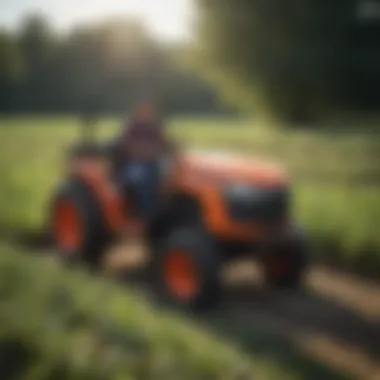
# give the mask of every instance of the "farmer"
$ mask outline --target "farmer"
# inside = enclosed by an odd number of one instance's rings
[[[120,179],[124,188],[131,190],[134,197],[135,214],[136,222],[131,224],[127,231],[133,235],[141,235],[144,228],[144,223],[149,219],[156,209],[159,194],[160,174],[160,159],[167,149],[168,141],[162,126],[157,120],[157,114],[154,105],[148,103],[144,103],[137,108],[132,117],[123,129],[121,139],[123,149],[126,159],[120,170]]]

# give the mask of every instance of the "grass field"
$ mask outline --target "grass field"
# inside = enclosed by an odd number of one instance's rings
[[[380,276],[380,164],[380,135],[363,130],[354,132],[336,130],[313,132],[287,131],[260,128],[248,120],[219,119],[175,118],[170,122],[170,130],[184,145],[211,148],[219,148],[280,161],[289,171],[293,179],[295,215],[309,228],[318,247],[319,258],[350,268],[362,270]],[[65,149],[79,134],[75,118],[29,118],[0,119],[0,172],[1,176],[0,197],[0,227],[2,235],[10,237],[37,231],[42,227],[47,214],[48,197],[61,174]],[[103,119],[99,134],[104,135],[114,132],[118,126],[117,121],[112,119]]]
[[[207,380],[302,380],[346,380],[360,378],[355,376],[340,374],[296,349],[289,341],[259,330],[246,331],[239,325],[223,322],[211,315],[193,319],[153,308],[137,293],[129,291],[105,278],[91,276],[80,269],[66,270],[50,259],[37,257],[0,245],[0,292],[1,313],[0,340],[1,355],[0,362],[0,379],[48,380],[119,380],[123,379],[150,380],[202,379]]]
[[[26,379],[56,379],[58,371],[61,379],[179,379],[319,379],[334,380],[349,378],[331,370],[292,342],[257,326],[248,331],[241,320],[233,322],[216,313],[196,320],[202,327],[186,318],[170,315],[146,305],[136,293],[128,292],[104,279],[95,279],[80,271],[67,271],[48,260],[28,256],[9,248],[0,248],[0,301],[3,307],[0,345],[6,365],[0,365],[0,378],[8,378],[10,373]],[[361,267],[367,272],[380,273],[380,239],[378,232],[380,217],[380,169],[377,164],[380,152],[380,135],[354,132],[308,132],[265,130],[246,120],[176,118],[171,121],[170,130],[183,144],[196,147],[221,148],[240,153],[264,156],[282,162],[294,179],[294,198],[295,214],[309,228],[318,247],[319,257],[349,268]],[[76,120],[72,118],[29,118],[0,119],[0,234],[5,238],[19,238],[38,231],[43,227],[47,215],[49,195],[61,176],[65,149],[77,137]],[[116,120],[106,119],[101,122],[101,135],[113,134],[117,127]],[[258,312],[257,305],[254,314],[268,319],[266,308]],[[328,314],[319,301],[320,319]],[[331,313],[339,325],[341,316]],[[302,313],[304,304],[295,314]],[[327,351],[331,357],[335,351]]]
[[[279,379],[283,377],[264,362],[254,363],[245,355],[237,349],[177,318],[155,311],[137,299],[136,295],[126,294],[118,287],[106,281],[93,279],[83,273],[65,271],[53,263],[23,255],[10,249],[2,248],[0,261],[1,285],[1,302],[7,312],[2,314],[2,326],[0,330],[2,357],[0,372],[2,378],[49,379],[168,379],[235,379],[239,375],[243,379]],[[103,297],[103,303],[99,305],[99,296]],[[28,310],[27,316],[19,310]],[[3,361],[7,357],[7,366]]]

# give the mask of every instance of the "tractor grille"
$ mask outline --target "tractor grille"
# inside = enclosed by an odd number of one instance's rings
[[[280,188],[282,189],[261,189],[263,190],[252,189],[252,197],[249,193],[244,196],[238,196],[228,191],[226,193],[227,210],[231,218],[238,221],[251,221],[272,222],[284,219],[287,215],[289,210],[290,196],[288,189]]]

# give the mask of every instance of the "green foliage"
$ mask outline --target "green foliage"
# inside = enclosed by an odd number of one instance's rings
[[[319,246],[319,258],[352,268],[359,268],[378,275],[380,267],[380,241],[377,227],[380,222],[380,197],[379,138],[378,133],[362,132],[305,132],[270,130],[253,125],[250,120],[181,118],[171,120],[168,130],[186,146],[193,147],[222,149],[281,162],[289,171],[294,183],[294,196],[295,214],[310,230],[314,239]],[[7,120],[3,119],[0,125],[0,173],[2,180],[0,191],[0,232],[2,236],[17,237],[21,233],[38,231],[44,224],[48,212],[49,196],[62,175],[64,166],[63,157],[67,146],[79,136],[74,118],[16,118]],[[104,136],[115,132],[118,126],[114,119],[104,119],[100,125],[100,135]]]
[[[316,250],[316,258],[326,263],[335,265],[343,269],[355,270],[379,278],[380,262],[380,240],[377,227],[380,220],[380,186],[361,186],[354,188],[350,186],[338,185],[303,185],[296,188],[294,201],[295,207],[295,213],[310,231]]]
[[[217,338],[205,330],[195,326],[184,318],[155,310],[147,305],[139,294],[125,291],[120,287],[104,279],[92,277],[80,270],[70,271],[45,258],[36,258],[6,247],[0,247],[0,303],[1,307],[0,348],[1,352],[0,375],[2,379],[47,380],[62,380],[97,379],[106,380],[139,379],[143,380],[202,379],[248,380],[293,379],[298,377],[283,372],[264,358],[254,361],[230,343]]]
[[[213,112],[224,111],[218,102],[216,92],[209,84],[175,64],[173,55],[179,54],[181,48],[156,41],[140,22],[132,19],[116,18],[90,25],[79,25],[65,34],[57,32],[42,15],[30,15],[21,23],[19,32],[1,32],[0,37],[0,93],[4,95],[4,102],[0,102],[0,113],[39,112],[119,113],[126,114],[136,101],[148,96],[154,98],[168,111],[197,112]],[[22,65],[25,74],[17,82],[13,79],[19,71],[17,67]]]
[[[11,37],[8,33],[4,31],[0,31],[0,79],[2,84],[6,81],[10,82],[15,81],[21,76],[22,72],[20,52],[17,46],[14,42]]]
[[[24,70],[22,63],[22,59],[20,51],[16,43],[7,32],[0,30],[0,108],[10,108],[13,96],[15,95],[13,92],[20,82],[23,76]]]
[[[304,123],[328,110],[355,109],[378,110],[378,97],[377,92],[380,82],[378,68],[380,61],[380,51],[377,44],[380,34],[378,19],[365,24],[357,15],[357,1],[323,0],[294,0],[285,2],[280,0],[249,0],[245,1],[223,0],[198,0],[197,44],[200,70],[213,80],[215,84],[237,104],[285,121]]]

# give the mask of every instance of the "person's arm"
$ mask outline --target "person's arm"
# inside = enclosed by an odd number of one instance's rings
[[[119,141],[125,141],[126,138],[127,140],[129,133],[130,135],[131,124],[127,121],[125,121],[124,124],[123,124],[118,137]]]
[[[122,144],[125,150],[133,155],[135,150],[136,146],[136,145],[134,136],[136,128],[137,128],[135,124],[131,123],[126,123],[123,129],[121,137]]]

